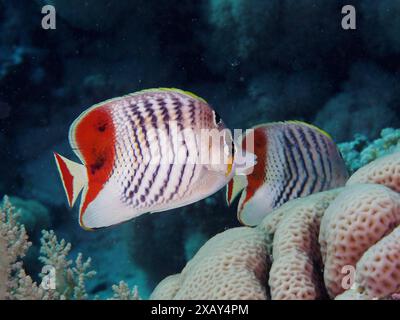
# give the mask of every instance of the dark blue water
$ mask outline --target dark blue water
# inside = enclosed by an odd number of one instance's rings
[[[83,110],[100,101],[150,87],[176,87],[191,91],[207,99],[231,128],[247,128],[262,122],[295,119],[310,122],[326,130],[339,142],[351,140],[357,132],[374,139],[384,127],[399,126],[400,78],[400,3],[396,1],[352,0],[357,13],[356,30],[343,30],[341,7],[348,2],[332,0],[269,0],[251,0],[157,1],[153,0],[21,1],[0,0],[0,193],[40,203],[35,205],[27,204],[27,226],[34,245],[25,261],[27,271],[35,277],[41,267],[36,259],[41,229],[52,229],[73,244],[73,256],[80,252],[93,258],[93,266],[99,273],[88,285],[89,294],[104,296],[110,292],[111,285],[123,280],[132,285],[138,285],[142,296],[146,297],[160,280],[166,276],[180,271],[186,262],[207,239],[226,228],[238,225],[234,209],[225,208],[223,192],[193,205],[166,213],[146,215],[128,223],[92,233],[82,230],[78,224],[78,208],[69,210],[51,152],[55,151],[76,160],[68,143],[68,129],[71,123]],[[56,11],[56,29],[42,28],[42,6],[52,3]]]

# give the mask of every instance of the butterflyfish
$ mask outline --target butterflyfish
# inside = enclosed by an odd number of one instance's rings
[[[163,211],[187,205],[208,197],[226,185],[235,173],[233,137],[218,114],[205,100],[191,93],[177,89],[158,88],[146,90],[102,102],[91,107],[80,115],[72,124],[69,131],[69,143],[82,163],[74,162],[56,153],[54,155],[69,204],[72,208],[80,193],[79,224],[86,229],[94,229],[114,225],[129,220],[145,213]]]
[[[248,131],[242,138],[242,149],[255,154],[257,161],[251,173],[247,175],[236,175],[228,184],[226,190],[227,203],[231,204],[236,197],[240,195],[237,211],[237,217],[242,224],[250,226],[258,225],[266,215],[289,200],[338,187],[343,186],[348,179],[348,172],[344,161],[336,145],[329,134],[314,126],[300,121],[288,121],[259,125]],[[246,145],[246,141],[255,141],[251,146]]]

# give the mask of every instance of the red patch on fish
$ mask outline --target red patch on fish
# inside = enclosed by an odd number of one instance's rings
[[[97,196],[111,175],[115,158],[115,129],[112,117],[106,105],[95,108],[84,116],[77,125],[75,131],[75,140],[78,148],[83,158],[86,167],[88,178],[88,189],[83,203],[81,209],[80,215],[81,225],[83,215],[87,207]]]
[[[234,179],[231,179],[228,185],[228,191],[227,196],[228,204],[231,204],[232,200],[232,195],[234,183]]]
[[[246,196],[241,205],[240,211],[242,210],[246,202],[252,198],[258,188],[262,186],[265,180],[266,173],[267,153],[267,145],[268,141],[266,132],[261,129],[254,129],[254,150],[247,150],[246,145],[246,139],[243,140],[242,146],[244,150],[249,151],[253,153],[257,156],[257,162],[254,168],[252,173],[247,176],[248,183],[246,189]]]
[[[54,152],[54,155],[58,164],[59,168],[61,172],[61,177],[63,181],[63,183],[65,187],[68,199],[68,202],[70,206],[72,205],[73,193],[73,177],[64,161],[60,156],[60,155]]]

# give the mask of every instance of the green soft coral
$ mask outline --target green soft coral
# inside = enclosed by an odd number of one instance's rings
[[[400,150],[400,129],[386,128],[381,131],[381,137],[371,142],[364,136],[360,135],[356,135],[354,141],[339,144],[338,146],[351,173],[380,157]]]

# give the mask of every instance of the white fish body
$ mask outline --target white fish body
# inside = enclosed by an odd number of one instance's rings
[[[71,125],[69,137],[71,146],[83,164],[77,164],[55,153],[56,160],[71,207],[82,189],[79,221],[82,227],[90,229],[114,225],[148,212],[164,211],[193,203],[214,193],[226,185],[232,177],[234,172],[233,153],[226,155],[226,150],[232,151],[230,131],[226,129],[218,114],[202,99],[190,93],[176,89],[150,89],[98,104],[83,112]],[[205,138],[205,132],[211,131],[216,135],[216,139]]]

